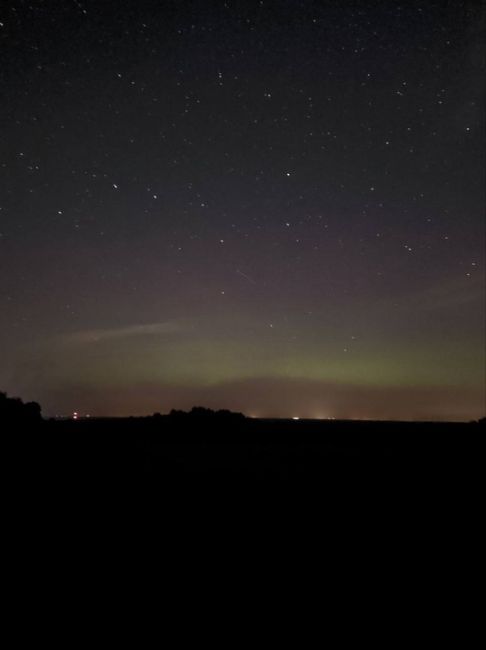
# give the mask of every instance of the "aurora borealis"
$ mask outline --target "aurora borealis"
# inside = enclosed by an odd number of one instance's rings
[[[1,76],[2,80],[0,172],[0,390],[42,403],[44,414],[136,415],[198,405],[236,410],[261,417],[288,417],[469,420],[485,415],[484,37],[485,12],[480,3],[270,2],[80,2],[12,3],[0,15]]]

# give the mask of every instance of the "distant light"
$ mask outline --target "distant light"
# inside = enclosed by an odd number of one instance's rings
[[[293,420],[297,420],[301,419],[297,416],[292,417]]]

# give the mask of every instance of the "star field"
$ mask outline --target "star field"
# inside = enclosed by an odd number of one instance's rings
[[[11,2],[0,11],[1,142],[0,153],[0,389],[40,401],[46,413],[139,414],[201,405],[265,416],[471,419],[484,415],[485,367],[484,9],[479,2],[225,2],[54,2]]]

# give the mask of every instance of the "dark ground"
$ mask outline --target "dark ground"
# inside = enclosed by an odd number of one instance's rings
[[[436,639],[438,633],[458,642],[467,638],[469,617],[473,616],[481,537],[483,456],[480,442],[483,431],[479,423],[463,424],[375,422],[227,420],[158,417],[111,420],[44,421],[30,427],[10,425],[2,455],[5,481],[3,520],[10,549],[3,555],[16,572],[15,586],[24,598],[26,584],[35,602],[50,608],[49,589],[56,588],[57,620],[85,619],[99,616],[104,622],[110,602],[122,608],[129,604],[128,618],[136,602],[166,629],[174,611],[183,615],[182,630],[195,624],[192,617],[207,606],[212,614],[203,614],[197,629],[221,629],[222,621],[237,615],[242,630],[263,620],[284,632],[296,623],[295,641],[301,645],[307,631],[295,618],[301,600],[307,617],[327,631],[335,624],[340,635],[390,640]],[[75,611],[67,594],[74,594],[83,602]],[[112,623],[117,631],[125,629],[119,617]],[[271,602],[280,603],[273,615]],[[230,634],[240,636],[238,626]]]
[[[431,423],[287,420],[262,420],[233,417],[210,417],[202,418],[159,416],[148,418],[67,420],[63,421],[44,421],[29,430],[24,428],[15,434],[25,442],[25,453],[33,453],[28,464],[33,477],[41,483],[52,481],[91,491],[107,488],[129,497],[149,498],[161,491],[174,490],[182,493],[213,489],[223,496],[228,490],[310,488],[325,493],[327,500],[341,499],[346,492],[361,492],[380,487],[383,492],[392,486],[400,491],[417,490],[419,484],[441,483],[444,490],[454,482],[454,477],[468,477],[468,468],[479,460],[482,425],[477,423]]]

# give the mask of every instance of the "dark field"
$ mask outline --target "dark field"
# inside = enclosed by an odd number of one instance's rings
[[[25,429],[18,435],[26,440],[26,451],[31,449],[34,474],[77,482],[91,489],[104,484],[121,491],[155,491],[158,487],[184,489],[215,487],[223,491],[229,487],[260,485],[273,486],[312,484],[323,489],[342,485],[343,489],[366,488],[377,482],[412,484],[414,479],[427,481],[467,473],[467,467],[479,459],[481,423],[425,423],[357,421],[267,420],[237,418],[202,418],[158,416],[145,418],[42,421],[29,432]]]
[[[272,585],[285,585],[290,578],[308,581],[319,573],[325,587],[330,580],[346,593],[348,584],[361,585],[365,592],[382,580],[384,596],[410,589],[429,617],[428,592],[417,586],[428,580],[447,598],[451,585],[476,571],[470,549],[479,532],[482,508],[480,496],[483,467],[481,424],[311,421],[275,421],[232,418],[175,418],[164,417],[40,422],[36,426],[10,431],[16,442],[3,457],[9,475],[7,501],[14,513],[10,536],[17,535],[22,557],[33,557],[31,564],[44,570],[49,581],[50,566],[67,567],[65,581],[97,580],[109,570],[110,581],[123,591],[127,566],[149,580],[156,570],[162,589],[168,572],[188,571],[191,586],[202,572],[204,586],[212,584],[215,565],[234,587],[251,577],[263,585],[270,570]],[[394,609],[394,600],[382,607]]]

